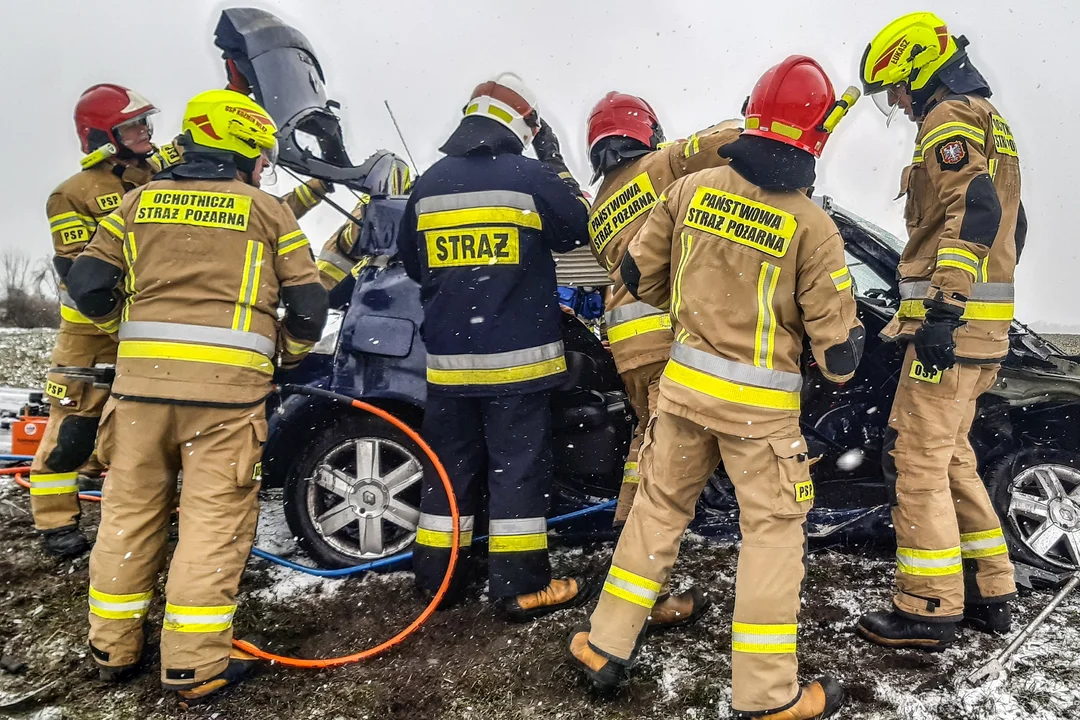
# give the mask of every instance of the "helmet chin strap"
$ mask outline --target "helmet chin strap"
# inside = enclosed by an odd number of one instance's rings
[[[893,105],[891,110],[886,118],[886,128],[889,128],[896,116],[899,109],[899,101]]]

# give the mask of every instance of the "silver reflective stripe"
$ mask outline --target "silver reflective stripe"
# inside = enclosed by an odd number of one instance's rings
[[[643,302],[638,301],[627,305],[619,307],[605,313],[605,321],[609,327],[645,317],[667,314],[665,312]]]
[[[121,341],[138,339],[188,342],[213,345],[254,351],[267,357],[273,357],[276,351],[276,345],[272,340],[258,333],[230,329],[189,324],[152,321],[127,321],[120,324],[119,337]]]
[[[234,616],[234,612],[222,614],[205,615],[201,614],[187,614],[171,612],[165,612],[163,619],[165,623],[171,623],[186,626],[207,626],[227,623],[231,624]]]
[[[897,554],[897,558],[900,563],[913,567],[932,568],[938,568],[949,567],[960,564],[962,558],[960,548],[956,548],[955,553],[942,557],[931,558],[925,557],[918,557],[905,553],[903,549],[898,549]]]
[[[654,603],[658,597],[659,593],[622,579],[611,574],[606,577],[606,584],[609,584]]]
[[[148,609],[151,600],[124,602],[109,602],[89,596],[89,606],[103,610],[117,612],[127,612]]]
[[[535,202],[531,195],[513,191],[479,191],[426,197],[419,200],[416,206],[416,214],[476,208],[499,207],[507,207],[536,212]]]
[[[75,488],[78,484],[77,477],[73,477],[68,479],[52,480],[36,480],[31,476],[31,487],[34,489],[41,489],[67,487]]]
[[[493,536],[512,535],[518,535],[546,533],[547,529],[546,517],[536,518],[508,519],[490,519],[489,524],[489,534]]]
[[[764,634],[737,632],[732,631],[732,643],[742,643],[750,645],[785,645],[797,643],[797,634]]]
[[[759,318],[761,325],[760,335],[758,339],[758,353],[755,364],[761,368],[768,368],[771,363],[770,359],[772,347],[771,339],[775,319],[771,300],[777,283],[781,268],[767,263],[763,263],[759,282],[758,295]]]
[[[942,260],[949,260],[961,263],[975,270],[978,270],[978,261],[974,261],[970,258],[964,255],[957,253],[949,252],[946,250],[942,250],[937,254],[938,263]]]
[[[345,272],[349,272],[356,263],[350,259],[344,256],[330,250],[324,250],[318,256],[318,260],[327,262]]]
[[[994,537],[972,541],[962,541],[961,544],[962,551],[970,551],[998,547],[1006,544],[1003,536],[996,536]]]
[[[974,282],[970,300],[1007,302],[1014,300],[1014,285],[1009,283]],[[917,299],[922,299],[926,297],[931,285],[930,281],[905,281],[900,283],[900,294],[902,300]]]
[[[452,517],[447,515],[437,515],[425,513],[421,513],[418,525],[418,527],[428,530],[440,532],[453,532]],[[475,519],[473,515],[467,516],[459,516],[459,527],[462,532],[472,531],[474,528]]]
[[[514,351],[490,354],[427,355],[427,367],[436,370],[477,370],[514,368],[563,357],[563,344],[562,340],[540,346]]]
[[[61,289],[59,294],[60,302],[63,306],[73,309],[77,310],[77,307],[73,300],[69,294],[66,289]]]
[[[800,391],[802,384],[801,374],[753,366],[713,355],[677,341],[673,344],[671,358],[684,365],[734,383],[791,392]]]

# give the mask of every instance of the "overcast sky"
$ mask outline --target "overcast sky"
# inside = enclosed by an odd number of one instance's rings
[[[609,89],[643,95],[657,109],[669,138],[683,136],[723,119],[737,116],[743,100],[763,70],[796,52],[817,58],[839,90],[858,81],[858,61],[872,34],[903,12],[926,9],[926,4],[789,0],[741,4],[711,0],[548,0],[528,3],[511,0],[381,0],[257,0],[227,4],[209,0],[43,0],[9,17],[0,55],[7,101],[0,119],[8,166],[3,196],[8,229],[0,238],[0,250],[16,249],[38,257],[51,254],[44,204],[50,190],[79,168],[80,153],[72,122],[73,105],[86,86],[111,81],[137,89],[158,106],[155,140],[165,142],[178,131],[184,105],[194,93],[224,85],[222,64],[211,35],[221,8],[245,4],[265,8],[299,28],[314,45],[326,74],[329,96],[341,101],[348,149],[357,163],[378,147],[404,153],[382,103],[389,100],[421,170],[434,162],[471,89],[488,75],[508,68],[522,75],[537,95],[542,114],[557,130],[571,169],[582,179],[588,178],[583,126],[589,108]],[[1080,109],[1075,70],[1078,6],[1059,1],[937,0],[931,8],[971,41],[970,54],[995,91],[993,101],[1012,126],[1023,166],[1023,195],[1031,225],[1026,253],[1017,273],[1017,316],[1028,322],[1080,325],[1075,312],[1078,262],[1074,176],[1080,160],[1075,128]],[[896,201],[899,174],[910,157],[915,127],[902,118],[891,129],[868,99],[842,123],[819,168],[818,190],[902,236],[902,201]],[[332,210],[321,207],[301,223],[319,245],[340,221]],[[333,197],[351,206],[343,189]]]

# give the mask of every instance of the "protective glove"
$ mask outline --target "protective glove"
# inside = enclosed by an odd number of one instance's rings
[[[543,162],[548,163],[552,162],[563,163],[558,139],[555,134],[550,125],[545,122],[542,118],[537,118],[541,128],[534,137],[532,143],[538,159]]]
[[[925,304],[928,310],[922,325],[916,332],[914,338],[916,357],[925,368],[935,368],[939,371],[948,370],[956,364],[954,331],[964,323],[960,319],[963,310],[942,302],[927,300]]]

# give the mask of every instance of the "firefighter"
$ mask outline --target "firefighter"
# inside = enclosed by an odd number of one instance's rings
[[[90,557],[90,648],[103,680],[118,681],[134,675],[143,651],[145,622],[159,570],[164,566],[167,525],[181,472],[179,539],[169,568],[161,643],[161,682],[166,689],[178,691],[183,703],[195,702],[249,675],[255,659],[230,649],[238,583],[256,532],[261,446],[267,434],[265,403],[275,366],[295,366],[319,338],[326,314],[326,299],[307,240],[290,211],[257,187],[276,147],[274,123],[257,103],[233,91],[215,90],[199,94],[188,103],[182,126],[185,159],[126,197],[114,212],[102,220],[93,241],[69,272],[69,289],[80,311],[119,338],[116,380],[101,422],[98,449],[110,469],[105,483],[98,538]],[[285,307],[284,320],[277,320],[279,303]]]
[[[994,384],[999,364],[1009,352],[1008,332],[1013,314],[1013,274],[1026,225],[1020,200],[1020,164],[1011,127],[989,101],[990,87],[966,54],[966,38],[951,36],[943,20],[929,12],[907,14],[887,26],[868,45],[861,63],[864,88],[890,117],[900,109],[918,126],[913,162],[903,173],[900,192],[907,195],[905,214],[909,237],[899,263],[901,303],[898,313],[882,334],[908,345],[885,439],[884,467],[895,493],[892,516],[897,538],[896,590],[891,611],[865,613],[856,627],[863,636],[883,646],[940,649],[954,642],[957,625],[966,618],[978,629],[994,633],[1008,632],[1012,620],[1008,603],[1015,595],[1014,573],[1000,523],[977,470],[978,462],[968,438],[979,396]]]
[[[620,263],[632,238],[640,230],[661,192],[675,180],[697,170],[728,164],[716,150],[738,138],[737,124],[729,121],[682,141],[665,144],[663,131],[653,108],[642,98],[613,91],[605,95],[591,110],[586,129],[594,180],[603,178],[590,214],[590,245],[598,261],[608,270],[614,282],[606,299],[607,334],[612,354],[639,422],[624,467],[624,473],[614,519],[617,528],[624,524],[639,485],[638,455],[645,427],[656,406],[660,379],[673,341],[670,316],[664,311],[637,300],[628,291],[619,274]],[[665,587],[650,616],[650,625],[684,625],[697,619],[708,606],[707,596],[695,587],[672,597]]]
[[[543,130],[533,97],[517,75],[505,72],[475,87],[460,124],[440,150],[446,154],[417,180],[405,211],[398,246],[407,274],[420,283],[424,317],[422,332],[426,346],[428,393],[422,432],[448,470],[458,502],[462,553],[468,553],[483,491],[487,490],[489,595],[509,620],[524,621],[586,601],[590,585],[581,577],[552,579],[547,547],[546,518],[552,486],[551,391],[565,380],[566,372],[552,252],[566,252],[585,242],[587,235],[587,203],[571,178],[559,178],[559,162],[545,163],[553,144],[547,139],[538,149],[541,163],[521,154]],[[420,590],[433,595],[441,582],[448,562],[452,528],[447,500],[439,482],[429,477],[425,483],[413,564]],[[464,572],[457,572],[452,597],[460,597]]]
[[[50,360],[53,367],[85,367],[116,362],[116,341],[77,310],[66,290],[66,278],[74,260],[86,248],[101,218],[116,210],[126,192],[150,180],[150,169],[145,159],[153,152],[150,116],[159,111],[140,94],[118,85],[100,84],[87,89],[79,98],[73,115],[83,154],[82,169],[55,189],[47,200],[46,211],[52,234],[54,253],[53,264],[60,281],[60,332]],[[36,528],[41,534],[45,552],[64,557],[79,555],[89,549],[89,542],[78,526],[80,511],[78,497],[79,483],[100,475],[101,467],[93,453],[98,424],[109,391],[50,372],[45,386],[50,405],[49,421],[31,467],[31,504]]]
[[[852,377],[861,355],[865,331],[858,320],[841,238],[834,223],[804,192],[814,183],[816,161],[832,130],[859,93],[853,89],[835,102],[831,82],[814,59],[794,55],[765,73],[746,102],[746,129],[736,141],[719,149],[731,164],[686,175],[664,190],[620,263],[624,285],[638,300],[670,312],[675,339],[660,384],[658,406],[643,441],[640,489],[623,530],[591,622],[574,630],[569,642],[572,658],[600,690],[619,686],[639,650],[649,614],[677,556],[681,536],[693,516],[696,499],[721,458],[738,498],[742,536],[732,631],[732,706],[738,717],[798,719],[830,716],[843,700],[843,689],[826,677],[800,688],[797,676],[796,641],[801,586],[805,573],[806,516],[814,497],[806,445],[799,428],[802,347],[806,335],[824,379],[841,383]]]

